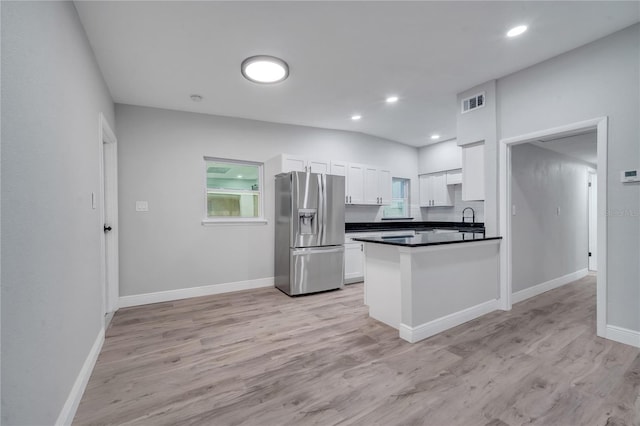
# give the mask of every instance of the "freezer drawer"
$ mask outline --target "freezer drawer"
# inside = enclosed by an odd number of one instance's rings
[[[328,247],[300,248],[290,249],[290,277],[289,281],[290,285],[289,291],[281,289],[290,295],[296,295],[305,294],[341,288],[343,287],[344,271],[344,246],[330,246]]]

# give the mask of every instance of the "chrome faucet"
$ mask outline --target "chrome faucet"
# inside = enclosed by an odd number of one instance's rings
[[[466,207],[462,212],[462,223],[465,223],[465,219],[466,219],[465,215],[465,211],[469,209],[472,213],[472,223],[475,223],[475,213],[474,209],[470,207]]]

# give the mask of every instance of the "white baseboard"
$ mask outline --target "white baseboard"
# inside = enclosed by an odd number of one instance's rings
[[[171,301],[195,297],[226,293],[230,292],[274,286],[274,277],[265,278],[243,281],[217,284],[158,292],[126,296],[119,297],[119,308]]]
[[[104,342],[105,338],[105,331],[103,327],[98,334],[94,343],[75,381],[55,424],[57,426],[63,426],[71,425],[84,392]]]
[[[611,325],[606,325],[606,338],[617,342],[640,348],[640,331],[636,331],[624,328]]]
[[[588,267],[551,280],[514,293],[512,295],[512,303],[514,304],[520,302],[548,291],[562,286],[582,278],[588,274]]]
[[[498,309],[499,305],[498,300],[491,300],[460,311],[415,327],[411,327],[405,324],[400,324],[399,330],[401,338],[412,343],[425,339],[446,330],[477,318],[481,316],[494,311]]]

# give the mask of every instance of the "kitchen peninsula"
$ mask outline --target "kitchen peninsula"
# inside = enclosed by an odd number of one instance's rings
[[[498,309],[499,285],[499,248],[501,237],[490,237],[481,232],[457,232],[441,233],[434,231],[421,233],[410,237],[389,237],[357,238],[353,239],[365,243],[365,278],[364,282],[365,304],[369,306],[369,316],[399,330],[401,338],[413,343]]]

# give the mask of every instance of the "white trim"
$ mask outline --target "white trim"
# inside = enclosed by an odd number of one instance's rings
[[[157,292],[126,296],[121,296],[119,300],[119,305],[121,308],[178,300],[183,299],[218,294],[274,286],[274,277],[217,284],[195,287]]]
[[[511,300],[513,304],[517,303],[551,290],[578,280],[588,275],[588,267],[565,275],[530,287],[512,294]]]
[[[499,305],[498,300],[491,300],[463,310],[414,327],[401,323],[399,329],[400,338],[412,343],[422,340],[449,329],[462,324],[499,309]]]
[[[610,325],[606,325],[606,338],[617,342],[640,348],[640,331],[636,331],[616,326]]]
[[[105,329],[101,328],[91,349],[75,381],[59,415],[55,423],[56,426],[71,425],[84,392],[96,362],[99,355],[105,339]]]
[[[99,185],[98,192],[100,207],[100,220],[99,229],[100,237],[101,275],[103,294],[103,315],[118,310],[119,284],[118,222],[118,197],[117,190],[118,186],[117,165],[117,140],[113,131],[104,115],[99,113],[99,136],[98,140],[99,160]],[[107,238],[101,227],[107,222],[107,217],[112,230],[108,237],[110,242],[107,248]]]
[[[608,117],[605,116],[513,137],[501,139],[499,143],[499,205],[500,233],[504,239],[500,253],[500,309],[510,310],[512,306],[512,286],[511,255],[512,248],[511,233],[511,147],[515,145],[529,142],[552,136],[561,136],[594,129],[597,133],[597,171],[598,187],[597,194],[599,214],[597,224],[598,239],[597,246],[598,257],[597,262],[597,336],[606,337],[607,309],[607,219],[606,211],[608,207],[607,192],[607,156],[608,134]]]

